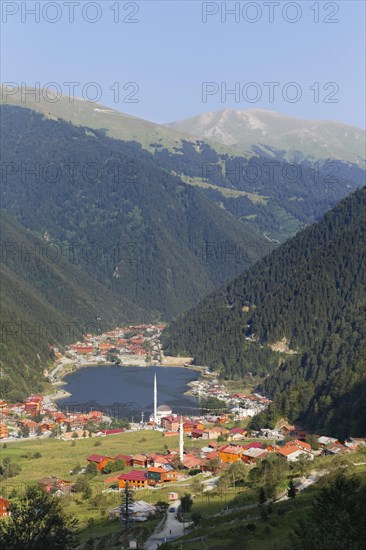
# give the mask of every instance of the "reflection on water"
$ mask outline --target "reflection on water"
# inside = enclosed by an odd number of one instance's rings
[[[198,399],[184,394],[190,381],[197,379],[197,372],[189,369],[170,367],[133,367],[104,366],[84,368],[64,378],[68,385],[64,387],[72,396],[59,402],[59,406],[65,410],[85,411],[95,409],[103,409],[106,413],[116,417],[122,418],[135,416],[135,420],[139,420],[142,412],[149,415],[153,410],[153,379],[156,372],[158,389],[158,405],[167,404],[172,408],[174,413],[191,414],[198,414],[199,408]]]

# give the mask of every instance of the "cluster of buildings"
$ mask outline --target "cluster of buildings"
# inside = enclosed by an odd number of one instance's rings
[[[207,445],[200,447],[191,447],[185,452],[184,447],[184,440],[187,435],[193,437],[193,430],[189,430],[181,416],[179,420],[178,430],[180,441],[179,449],[172,449],[162,453],[141,453],[134,455],[120,454],[114,457],[96,454],[87,457],[87,462],[92,462],[96,464],[98,471],[103,472],[104,468],[118,460],[123,461],[124,465],[123,471],[105,479],[105,483],[112,485],[116,489],[121,490],[128,484],[130,488],[137,489],[146,488],[150,486],[155,487],[162,484],[179,481],[186,479],[188,473],[197,472],[210,472],[217,474],[223,471],[228,465],[240,461],[248,465],[252,465],[273,453],[285,461],[292,462],[302,459],[312,460],[316,456],[322,455],[354,452],[361,446],[366,446],[366,439],[358,438],[349,438],[346,442],[342,443],[332,438],[318,437],[318,449],[314,450],[308,442],[294,438],[282,444],[275,443],[269,444],[264,441],[244,441],[250,434],[243,428],[234,428],[227,430],[227,440],[224,444],[216,441],[207,441]]]
[[[158,339],[164,327],[163,325],[152,325],[142,324],[140,325],[130,325],[122,328],[118,327],[113,330],[100,335],[85,334],[83,342],[78,342],[69,346],[68,352],[77,359],[80,355],[85,359],[89,356],[93,361],[106,359],[108,355],[113,355],[117,357],[121,360],[128,358],[132,355],[145,358],[150,355],[151,360],[160,360],[160,348]],[[54,349],[57,358],[58,350]]]
[[[214,397],[224,402],[229,407],[230,411],[235,417],[237,419],[254,416],[268,407],[271,402],[271,400],[256,393],[252,394],[246,394],[238,392],[231,393],[223,384],[221,384],[216,380],[201,379],[190,383],[191,389],[191,393],[198,398],[206,397],[204,398]]]
[[[0,403],[0,439],[4,440],[9,438],[47,436],[53,435],[66,440],[78,437],[86,437],[94,435],[108,435],[111,433],[118,433],[123,431],[123,429],[113,430],[99,430],[99,425],[107,419],[101,411],[93,410],[83,413],[79,413],[75,412],[69,413],[49,408],[45,403],[43,396],[37,395],[31,396],[23,403],[10,404],[3,400]]]

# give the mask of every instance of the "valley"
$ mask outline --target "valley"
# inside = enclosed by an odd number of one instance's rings
[[[365,408],[365,204],[364,169],[358,147],[363,136],[353,128],[346,141],[342,125],[304,123],[268,112],[226,112],[206,116],[220,134],[221,124],[238,125],[240,138],[248,121],[261,121],[269,133],[266,147],[251,134],[245,141],[215,142],[199,121],[188,121],[179,128],[157,125],[112,110],[81,103],[71,108],[65,97],[55,107],[44,102],[21,105],[16,95],[1,107],[4,142],[2,174],[1,341],[0,501],[4,519],[16,513],[19,501],[32,507],[34,487],[63,513],[79,520],[71,549],[120,548],[120,504],[123,497],[135,499],[130,540],[146,550],[185,548],[241,548],[257,549],[290,548],[299,536],[299,521],[307,521],[315,499],[334,491],[342,505],[348,506],[345,495],[353,486],[352,499],[363,498],[366,441]],[[297,137],[298,125],[313,132],[317,156]],[[320,145],[326,132],[334,132],[327,158]],[[288,145],[288,129],[301,151]]]

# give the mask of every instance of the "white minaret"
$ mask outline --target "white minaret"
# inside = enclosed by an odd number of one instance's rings
[[[156,372],[154,375],[154,417],[155,427],[158,423],[157,412],[157,385]]]
[[[179,450],[180,462],[183,463],[184,457],[184,433],[182,415],[180,418],[179,443]]]

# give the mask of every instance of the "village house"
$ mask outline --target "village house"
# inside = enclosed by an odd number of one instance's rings
[[[323,448],[330,444],[339,443],[339,441],[335,438],[330,437],[326,436],[320,436],[317,440],[318,443],[321,448]]]
[[[50,431],[55,427],[55,423],[51,421],[42,421],[39,425],[40,431],[43,433]]]
[[[295,426],[287,423],[286,424],[282,426],[279,430],[282,435],[286,437],[287,436],[294,435],[295,431]]]
[[[183,467],[189,470],[199,469],[202,461],[202,459],[198,458],[197,458],[193,455],[189,453],[188,453],[184,455],[183,460]]]
[[[300,440],[293,440],[287,443],[288,446],[294,446],[306,452],[310,453],[312,452],[312,448],[310,444]]]
[[[114,458],[110,457],[104,455],[94,454],[89,456],[86,460],[90,463],[94,463],[97,465],[98,471],[100,471],[110,462],[114,462]]]
[[[217,418],[216,423],[221,424],[226,424],[230,422],[230,417],[226,414],[222,414]]]
[[[204,430],[203,430],[201,435],[202,439],[217,439],[221,434],[221,433],[213,428],[208,428]]]
[[[235,441],[245,439],[248,433],[246,429],[238,427],[234,427],[229,430],[228,441]]]
[[[295,426],[288,423],[286,419],[282,418],[275,424],[275,429],[279,431],[283,436],[293,435],[295,431]]]
[[[202,433],[202,438],[205,439],[217,439],[220,435],[224,435],[230,433],[227,429],[216,426],[214,427],[205,429]]]
[[[161,424],[162,418],[172,416],[172,410],[170,406],[163,404],[157,407],[157,414],[158,424]],[[151,415],[151,419],[153,420],[153,415]]]
[[[164,416],[161,420],[163,429],[167,431],[178,432],[179,429],[180,419],[178,416],[174,416],[170,415],[171,416]]]
[[[348,447],[338,442],[336,443],[332,443],[324,448],[324,454],[327,455],[336,455],[346,453],[352,451]]]
[[[82,429],[84,426],[84,421],[80,418],[74,418],[66,421],[66,425],[70,427],[67,429],[71,429],[71,431],[78,430]]]
[[[145,467],[147,466],[148,458],[146,455],[142,454],[135,454],[137,455],[133,455],[133,466],[136,467],[136,466],[141,467]]]
[[[155,467],[166,467],[169,463],[169,461],[167,457],[163,455],[152,455],[150,458],[150,460],[151,464]]]
[[[69,346],[78,354],[83,355],[89,355],[95,352],[96,351],[94,347],[89,345],[71,345],[73,346]]]
[[[296,445],[286,444],[286,445],[277,449],[276,450],[277,455],[283,458],[289,462],[294,462],[299,460],[303,458],[311,460],[314,458],[312,453],[303,448],[301,448]]]
[[[48,476],[50,477],[45,477],[39,480],[38,483],[40,485],[44,488],[47,493],[53,493],[59,491],[65,494],[70,493],[71,489],[71,482],[66,480],[61,480],[54,476]]]
[[[177,481],[177,472],[174,470],[168,471],[164,468],[160,467],[154,467],[152,466],[147,469],[147,479],[149,485],[156,485],[157,483],[161,483]]]
[[[98,344],[98,349],[101,351],[108,351],[115,348],[115,345],[111,344],[112,343],[104,342],[106,343],[102,343]]]
[[[87,430],[81,429],[80,430],[76,430],[68,432],[64,432],[57,438],[64,441],[71,441],[75,439],[91,437],[95,437],[93,436],[95,435]]]
[[[185,434],[190,435],[191,435],[192,431],[192,430],[196,429],[203,430],[203,426],[202,422],[198,421],[199,422],[189,421],[185,421],[183,424],[183,429]]]
[[[31,396],[26,402],[24,406],[24,411],[28,413],[39,414],[41,410],[42,406],[43,399],[42,396]]]
[[[297,440],[305,441],[305,440],[307,436],[307,431],[302,428],[303,427],[295,426],[295,429],[293,433]]]
[[[37,422],[32,421],[32,420],[25,419],[19,421],[18,424],[21,428],[28,428],[29,432],[29,436],[31,436],[32,437],[37,435],[37,431],[39,426]]]
[[[90,411],[86,416],[85,420],[95,422],[101,422],[103,419],[103,412],[99,411]]]
[[[7,438],[9,434],[7,425],[2,423],[0,425],[0,439],[2,439]]]
[[[133,457],[130,455],[120,454],[114,457],[115,462],[116,461],[121,459],[124,463],[126,467],[132,467],[133,465]]]
[[[137,470],[132,470],[128,473],[120,474],[117,478],[118,484],[118,488],[121,489],[125,488],[126,482],[132,488],[136,489],[143,488],[147,487],[147,474],[145,471]]]
[[[197,439],[202,437],[203,431],[204,430],[196,428],[191,431],[191,437]]]
[[[248,448],[243,450],[241,460],[242,458],[242,461],[248,464],[252,464],[256,462],[261,459],[265,458],[267,454],[267,450],[262,448],[252,447],[253,448]]]
[[[242,447],[227,445],[224,446],[220,448],[219,449],[219,458],[221,462],[228,463],[228,464],[239,461],[241,458],[243,450]]]
[[[214,460],[219,459],[219,451],[211,449],[211,450],[206,452],[205,454],[205,458],[208,460]]]
[[[10,516],[10,501],[2,497],[0,497],[0,518]]]
[[[361,447],[366,446],[366,440],[365,438],[349,437],[345,442],[345,446],[353,450],[357,450],[357,448]]]
[[[254,435],[257,437],[262,437],[264,438],[276,440],[283,441],[285,436],[282,435],[279,430],[275,429],[262,428]]]

